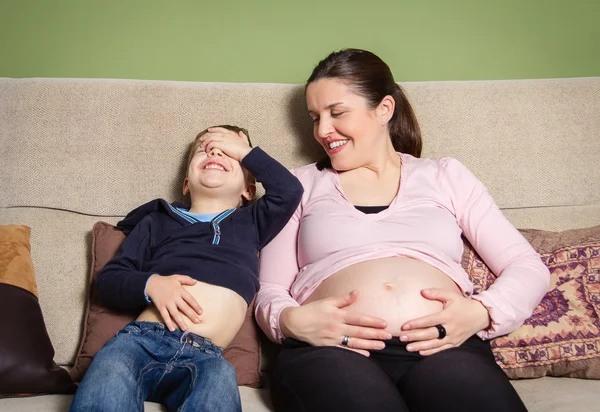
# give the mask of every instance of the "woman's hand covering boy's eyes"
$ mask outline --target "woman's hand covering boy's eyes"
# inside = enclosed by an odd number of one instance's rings
[[[208,153],[215,149],[219,150],[226,155],[240,162],[251,150],[249,143],[248,137],[242,132],[237,133],[228,129],[217,127],[215,128],[209,128],[207,133],[200,138],[201,144],[200,146]]]

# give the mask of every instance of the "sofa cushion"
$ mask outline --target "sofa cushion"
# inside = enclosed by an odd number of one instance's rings
[[[92,229],[92,253],[89,288],[84,319],[84,328],[80,345],[71,374],[72,379],[79,382],[85,373],[97,351],[122,328],[136,317],[138,313],[122,313],[116,312],[102,305],[93,288],[94,280],[108,261],[115,255],[126,236],[114,226],[104,222],[97,222]],[[223,355],[236,368],[238,384],[253,387],[259,387],[261,383],[260,365],[261,361],[261,353],[257,326],[253,316],[253,302],[248,309],[245,320],[240,330]]]
[[[555,232],[535,230],[521,230],[523,235],[539,254],[551,273],[550,288],[530,318],[519,328],[510,334],[492,339],[491,344],[496,360],[510,378],[532,378],[544,376],[563,376],[593,379],[600,378],[600,225],[592,228]],[[474,283],[474,294],[488,288],[496,278],[467,241],[462,264]]]
[[[2,307],[0,315],[0,396],[16,396],[30,394],[59,393],[73,393],[76,388],[68,373],[54,363],[54,350],[46,329],[37,297],[37,287],[30,252],[30,227],[17,225],[0,226],[0,300]]]

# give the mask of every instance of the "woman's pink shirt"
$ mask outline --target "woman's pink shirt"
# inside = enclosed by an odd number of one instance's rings
[[[445,158],[439,160],[423,159],[400,153],[402,164],[400,189],[386,211],[375,214],[365,214],[357,210],[344,196],[338,174],[330,169],[319,171],[313,164],[292,170],[304,186],[304,194],[300,205],[284,229],[260,252],[260,288],[256,300],[256,317],[260,326],[273,341],[280,342],[285,338],[279,326],[279,315],[284,308],[301,305],[324,280],[345,267],[367,260],[399,256],[414,258],[431,265],[449,276],[468,298],[473,293],[473,285],[461,265],[463,250],[462,233],[498,278],[490,288],[475,296],[488,310],[492,322],[489,328],[478,333],[481,338],[488,339],[514,331],[530,316],[549,287],[549,271],[533,248],[503,215],[482,183],[457,159]]]

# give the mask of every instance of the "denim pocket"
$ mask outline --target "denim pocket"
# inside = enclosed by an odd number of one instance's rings
[[[139,326],[129,323],[131,324],[126,325],[124,328],[117,332],[116,336],[118,336],[122,334],[132,334],[136,335],[141,333],[141,329]]]

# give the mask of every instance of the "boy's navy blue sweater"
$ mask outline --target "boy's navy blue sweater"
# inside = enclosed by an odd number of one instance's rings
[[[117,226],[127,235],[117,255],[107,263],[97,278],[95,285],[101,301],[108,306],[123,310],[142,310],[147,304],[144,292],[146,283],[152,274],[169,275],[176,274],[187,275],[200,281],[228,288],[236,292],[249,304],[259,288],[258,273],[258,251],[279,233],[297,208],[303,192],[302,185],[289,171],[259,148],[253,148],[241,162],[265,188],[265,195],[252,205],[223,212],[210,222],[196,222],[176,209],[185,205],[169,203],[161,199],[151,201],[130,212]]]

